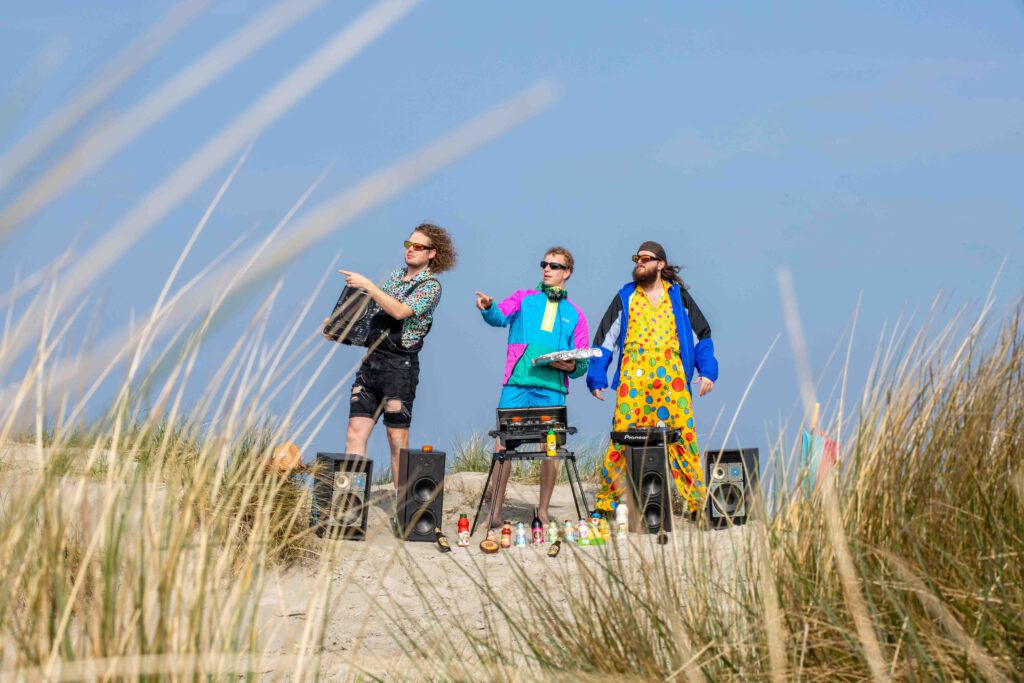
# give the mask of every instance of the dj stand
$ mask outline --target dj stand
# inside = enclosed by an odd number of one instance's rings
[[[565,426],[565,407],[551,407],[550,408],[498,409],[499,429],[488,432],[489,436],[499,438],[505,448],[494,453],[486,482],[484,486],[471,528],[471,535],[475,530],[492,479],[498,487],[506,468],[510,469],[514,461],[563,461],[578,518],[583,518],[587,512],[586,497],[578,470],[576,455],[563,447],[566,436],[577,432],[576,428]],[[546,450],[518,451],[519,446],[533,444],[542,445],[546,443],[548,429],[555,431],[559,445],[554,456],[547,455]],[[493,506],[494,495],[492,491],[491,502]]]

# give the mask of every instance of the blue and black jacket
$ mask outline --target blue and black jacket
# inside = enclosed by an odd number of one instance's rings
[[[692,382],[695,370],[701,376],[713,381],[718,380],[718,363],[715,357],[710,326],[690,294],[677,283],[672,283],[667,290],[675,319],[679,343],[679,353],[685,370],[687,385]],[[628,317],[629,305],[637,284],[630,282],[621,288],[607,309],[597,329],[592,345],[601,351],[601,356],[591,360],[588,370],[587,385],[590,390],[608,388],[608,371],[613,355],[619,351],[611,387],[618,388],[621,365],[621,353],[629,322]],[[694,335],[698,341],[694,344]]]

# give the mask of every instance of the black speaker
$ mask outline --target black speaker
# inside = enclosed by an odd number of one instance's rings
[[[312,524],[318,536],[336,538],[341,537],[359,540],[365,538],[372,476],[372,461],[361,456],[331,453],[317,453],[313,489]]]
[[[757,448],[750,449],[724,450],[706,453],[705,478],[707,489],[707,507],[710,524],[714,528],[745,524],[751,514],[754,500],[754,494],[759,484],[759,457]]]
[[[399,538],[407,541],[434,542],[436,538],[434,532],[435,527],[440,528],[442,523],[445,453],[432,450],[401,449],[397,477],[397,512],[396,527]]]
[[[672,520],[669,475],[666,466],[666,449],[664,445],[639,447],[627,446],[625,450],[629,488],[635,502],[630,512],[631,527],[635,532],[656,534],[662,531],[670,532],[672,528]]]

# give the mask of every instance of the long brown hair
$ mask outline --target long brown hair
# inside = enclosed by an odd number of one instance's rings
[[[451,237],[447,230],[437,225],[425,222],[417,226],[413,231],[421,233],[430,239],[431,247],[436,252],[435,257],[430,260],[429,267],[433,273],[438,274],[448,271],[455,267],[458,255]]]
[[[689,289],[688,287],[683,281],[679,274],[683,267],[676,264],[669,264],[666,260],[664,268],[661,271],[661,278],[671,283],[678,284],[681,290]]]

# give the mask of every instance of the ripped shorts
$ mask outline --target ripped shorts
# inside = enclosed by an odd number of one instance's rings
[[[385,427],[408,429],[411,423],[413,405],[419,374],[419,353],[396,353],[380,347],[365,359],[360,367],[353,385],[350,400],[350,417],[368,417],[376,421],[383,412]],[[386,409],[390,400],[399,400],[401,405],[398,410],[390,411]]]

